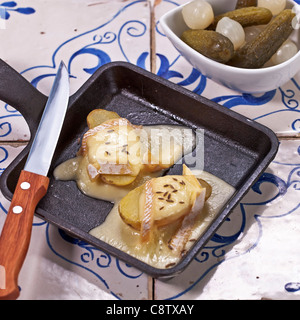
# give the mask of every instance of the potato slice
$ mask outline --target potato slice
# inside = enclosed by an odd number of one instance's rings
[[[153,130],[148,131],[147,141],[146,143],[147,147],[146,151],[143,155],[143,159],[145,164],[145,169],[149,172],[155,172],[167,169],[171,167],[177,160],[182,158],[184,152],[183,139],[187,138],[187,140],[194,137],[188,137],[184,131],[177,128],[178,127],[160,128],[154,127]],[[143,135],[140,140],[144,143],[145,138]]]
[[[134,182],[136,178],[136,176],[117,175],[112,175],[106,174],[104,175],[100,175],[102,181],[108,184],[110,184],[118,186],[125,186],[130,184]]]
[[[87,122],[90,129],[84,134],[79,154],[88,157],[89,163],[87,170],[90,178],[93,182],[100,177],[106,183],[122,186],[130,184],[133,182],[141,170],[145,173],[150,172],[157,172],[169,168],[179,156],[182,151],[182,145],[177,142],[178,138],[178,130],[159,132],[159,135],[168,141],[175,141],[167,148],[153,142],[156,147],[151,146],[151,140],[148,133],[143,132],[142,126],[134,126],[126,119],[120,117],[117,113],[101,109],[95,109],[88,114],[87,118]]]
[[[120,118],[120,116],[115,112],[109,111],[102,109],[95,109],[89,113],[87,117],[87,122],[89,129],[91,129],[99,125],[108,120]]]
[[[211,196],[212,192],[212,188],[210,184],[206,181],[202,179],[198,178],[197,179],[201,185],[202,187],[206,189],[205,200],[206,200]]]
[[[170,168],[174,163],[174,156],[173,158],[171,154],[170,156],[170,161],[167,163],[163,163],[161,157],[158,157],[152,154],[151,153],[149,149],[146,157],[146,154],[144,157],[144,165],[145,171],[150,172],[157,172]]]
[[[122,186],[132,183],[138,175],[142,167],[142,164],[140,152],[140,143],[138,134],[136,129],[140,128],[133,125],[126,119],[122,118],[108,120],[86,132],[82,140],[81,152],[83,156],[87,156],[89,164],[87,169],[91,180],[95,180],[100,176],[103,181],[107,183]]]
[[[88,149],[87,142],[88,144],[88,139],[95,136],[99,133],[98,138],[104,142],[104,143],[109,141],[104,139],[109,139],[109,138],[114,132],[114,138],[116,139],[115,129],[117,129],[120,127],[134,127],[127,119],[123,118],[118,118],[116,119],[111,119],[104,122],[97,126],[92,128],[85,133],[82,139],[81,149],[81,153],[83,156],[87,154]]]
[[[189,170],[185,169],[184,170],[185,175],[169,175],[162,177],[152,179],[151,182],[153,197],[152,212],[154,216],[154,225],[158,227],[164,226],[170,224],[187,215],[191,210],[195,202],[198,195],[202,192],[203,188],[195,177],[191,175]],[[119,208],[119,213],[124,222],[137,230],[141,230],[141,226],[144,213],[139,201],[145,192],[145,183],[143,185],[131,191],[120,201]]]
[[[183,175],[188,176],[189,176],[190,182],[196,186],[200,183],[201,187],[206,189],[205,200],[206,200],[210,197],[212,192],[212,188],[208,182],[202,179],[196,178],[195,176],[189,168],[185,165],[183,167]]]
[[[141,228],[141,222],[139,212],[139,206],[140,198],[143,193],[145,189],[145,185],[144,184],[129,192],[120,202],[119,204],[119,208],[118,208],[120,216],[126,224],[130,226],[136,230],[140,230]]]

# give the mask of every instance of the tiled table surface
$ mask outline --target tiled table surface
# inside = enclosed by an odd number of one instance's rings
[[[160,15],[187,0],[126,1],[98,0],[18,0],[14,2],[4,2],[8,16],[1,20],[0,39],[0,57],[23,75],[43,93],[48,94],[58,63],[63,59],[67,65],[71,75],[71,93],[75,92],[90,76],[97,67],[110,61],[129,61],[183,86],[263,124],[275,131],[280,140],[280,147],[276,158],[218,231],[218,242],[214,237],[184,272],[171,280],[155,280],[109,255],[81,242],[66,240],[57,228],[35,217],[30,249],[20,275],[21,299],[172,299],[300,299],[300,291],[300,171],[300,74],[284,86],[274,91],[258,95],[245,95],[232,91],[213,82],[194,70],[178,53],[163,34],[159,24]],[[24,147],[30,135],[26,122],[19,113],[2,102],[0,108],[0,158],[2,172]],[[9,203],[2,195],[0,201],[0,230],[5,218]]]

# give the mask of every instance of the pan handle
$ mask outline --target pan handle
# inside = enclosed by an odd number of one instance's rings
[[[18,110],[22,115],[25,119],[29,127],[31,132],[36,130],[45,105],[48,98],[40,92],[29,82],[21,75],[15,70],[2,60],[0,58],[0,100],[1,100]]]

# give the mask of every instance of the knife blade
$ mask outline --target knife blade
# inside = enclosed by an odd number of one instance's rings
[[[41,199],[46,195],[49,183],[48,172],[64,120],[69,98],[69,77],[68,72],[63,62],[61,62],[57,73],[39,125],[30,150],[24,169],[21,171],[0,237],[0,299],[5,300],[17,299],[19,295],[18,277],[27,253],[30,242],[33,219],[36,207]]]

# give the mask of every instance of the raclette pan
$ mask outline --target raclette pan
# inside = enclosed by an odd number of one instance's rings
[[[80,239],[112,255],[155,278],[173,277],[182,272],[215,233],[225,219],[259,177],[276,155],[278,148],[278,141],[275,134],[266,127],[169,81],[127,62],[111,62],[99,68],[70,99],[67,113],[49,173],[50,185],[47,195],[42,199],[37,208],[36,215],[60,228],[75,238]],[[76,156],[82,136],[88,129],[86,122],[87,115],[95,108],[100,108],[114,111],[134,124],[141,125],[165,124],[170,125],[183,125],[194,130],[204,129],[204,170],[220,178],[234,187],[236,191],[201,237],[179,262],[178,264],[168,269],[155,268],[90,235],[89,231],[103,222],[113,207],[112,203],[91,198],[81,193],[77,187],[75,181],[56,181],[53,177],[53,171],[58,164]],[[20,173],[23,169],[30,146],[38,126],[47,98],[12,68],[0,59],[0,99],[17,109],[24,116],[31,133],[31,141],[6,169],[0,179],[0,187],[3,194],[10,201]],[[165,174],[181,173],[182,169],[175,165]]]

